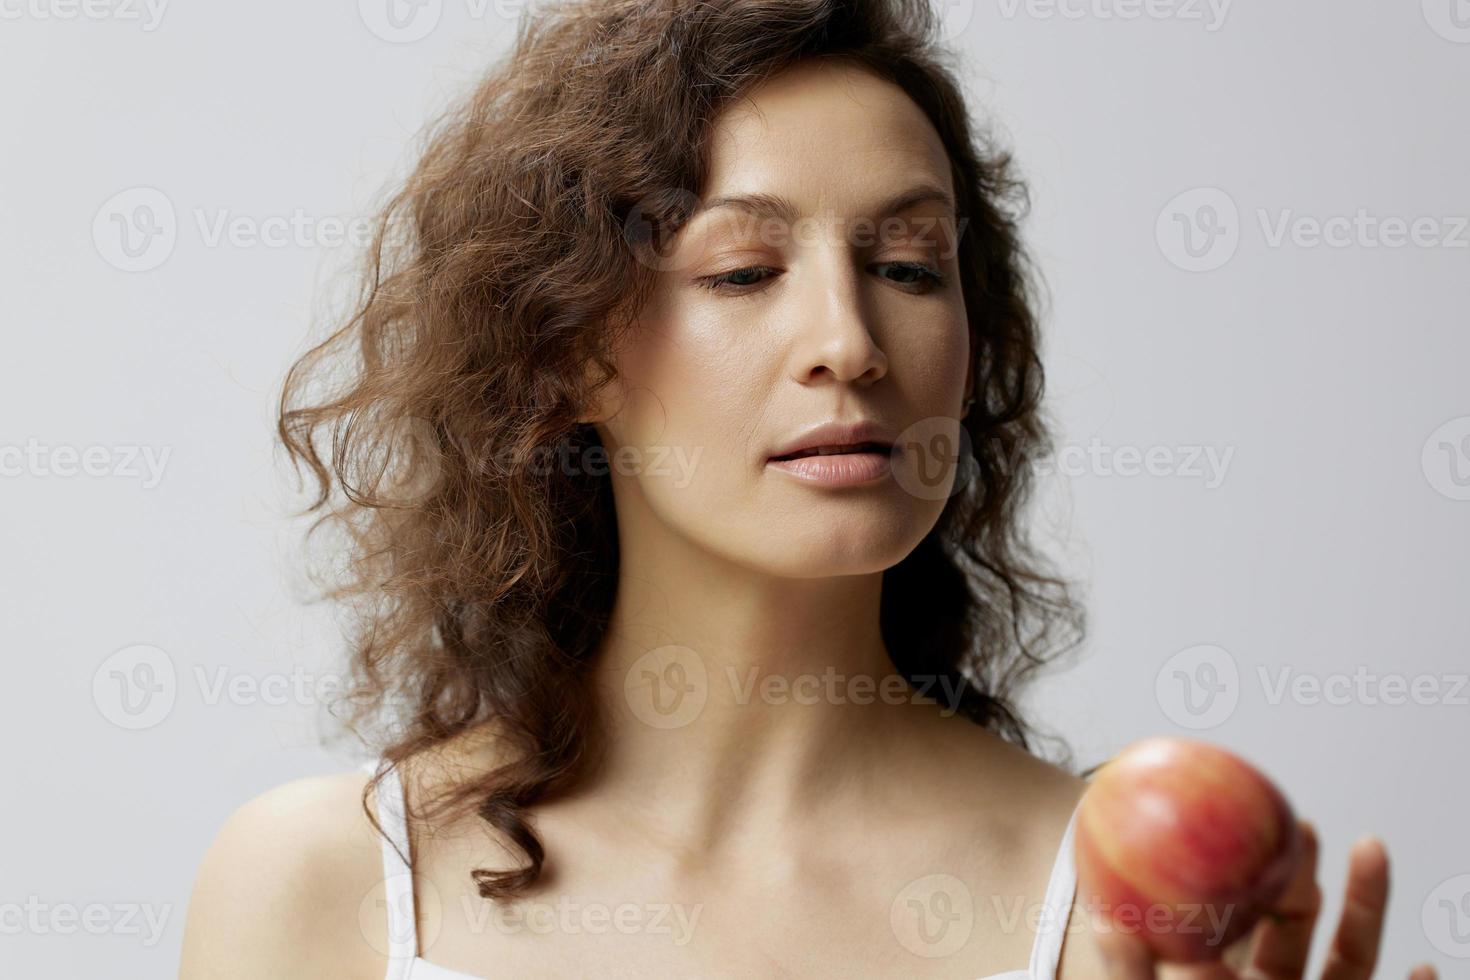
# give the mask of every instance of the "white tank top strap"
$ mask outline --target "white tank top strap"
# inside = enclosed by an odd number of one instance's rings
[[[1077,813],[1075,807],[1065,830],[1055,861],[1045,896],[1029,967],[1030,980],[1055,980],[1068,921],[1076,893],[1076,874],[1073,844]]]
[[[376,813],[386,835],[381,838],[384,881],[384,899],[387,914],[388,966],[385,980],[408,980],[418,954],[416,915],[411,867],[408,861],[412,858],[406,822],[404,793],[399,773],[395,767],[388,766],[378,788]],[[360,767],[370,775],[376,772],[380,764],[378,760],[370,760]]]

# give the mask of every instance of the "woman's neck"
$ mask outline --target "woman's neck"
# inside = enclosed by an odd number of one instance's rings
[[[594,664],[594,692],[607,733],[595,767],[580,791],[616,801],[685,849],[708,857],[722,846],[738,848],[741,839],[809,823],[814,810],[871,804],[909,763],[925,755],[936,725],[946,713],[944,691],[930,692],[941,704],[925,703],[894,668],[882,640],[879,620],[882,573],[819,579],[777,579],[726,566],[661,561],[623,570],[611,622]]]

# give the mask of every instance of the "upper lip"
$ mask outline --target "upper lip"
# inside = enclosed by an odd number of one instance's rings
[[[827,446],[855,447],[864,443],[874,443],[891,450],[895,437],[888,428],[872,420],[860,420],[855,422],[829,421],[804,430],[771,454],[771,458],[785,457],[800,452]]]

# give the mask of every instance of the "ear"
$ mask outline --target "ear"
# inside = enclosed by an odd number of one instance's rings
[[[593,424],[602,420],[606,414],[604,402],[607,396],[606,387],[594,391],[603,373],[596,370],[595,365],[590,361],[584,361],[582,379],[582,392],[586,402],[577,420],[579,424]]]
[[[612,334],[610,346],[600,348],[608,362],[605,366],[592,357],[593,341],[584,339],[580,352],[582,393],[586,402],[577,420],[582,424],[596,424],[605,422],[621,411],[626,394],[624,381],[617,368],[620,354],[631,333],[639,327],[637,317],[630,318],[623,310],[614,310],[606,315],[594,329],[601,335]]]
[[[586,400],[577,420],[581,424],[595,424],[604,422],[618,411],[623,397],[623,388],[621,378],[615,371],[603,367],[589,357],[584,360],[582,366],[582,397]]]

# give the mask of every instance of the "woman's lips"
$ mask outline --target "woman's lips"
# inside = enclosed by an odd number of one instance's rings
[[[866,450],[817,455],[809,455],[785,459],[771,458],[767,464],[803,481],[824,486],[842,486],[863,484],[885,478],[891,474],[893,451]]]
[[[773,459],[784,460],[819,455],[832,455],[842,453],[856,453],[863,452],[886,453],[892,449],[888,443],[866,441],[847,444],[819,445],[776,456]]]

